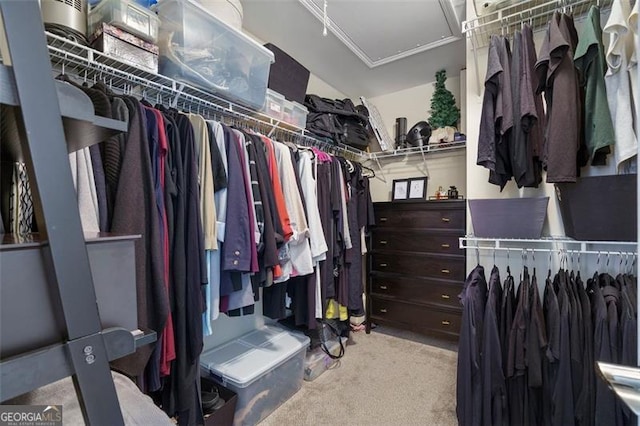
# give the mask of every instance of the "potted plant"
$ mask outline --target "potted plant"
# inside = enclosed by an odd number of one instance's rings
[[[431,99],[431,115],[428,120],[433,130],[428,143],[453,142],[457,131],[456,127],[460,118],[460,110],[456,105],[456,100],[452,93],[446,88],[445,83],[447,78],[445,70],[441,70],[436,73],[435,91]]]

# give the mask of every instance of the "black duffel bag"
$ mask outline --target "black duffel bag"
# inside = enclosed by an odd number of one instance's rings
[[[326,98],[322,98],[316,95],[307,95],[305,99],[305,105],[309,111],[307,118],[307,130],[318,136],[332,138],[335,143],[340,143],[349,145],[363,150],[367,148],[371,135],[368,129],[368,113],[364,107],[360,106],[356,107],[350,99],[338,99],[334,100]]]

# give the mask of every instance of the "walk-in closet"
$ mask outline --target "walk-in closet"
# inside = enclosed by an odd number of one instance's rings
[[[637,425],[640,412],[640,372],[638,328],[638,86],[638,0],[0,0],[0,425],[179,425],[183,426],[450,425]]]

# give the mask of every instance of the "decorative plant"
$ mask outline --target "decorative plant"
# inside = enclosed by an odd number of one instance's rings
[[[451,92],[444,86],[447,79],[445,70],[441,70],[436,73],[435,91],[431,99],[431,115],[428,121],[432,128],[441,128],[449,126],[456,127],[460,117],[460,111],[455,102],[455,98]]]

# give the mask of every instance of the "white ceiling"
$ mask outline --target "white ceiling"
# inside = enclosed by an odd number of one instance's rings
[[[274,43],[308,68],[311,72],[351,98],[377,96],[435,81],[435,71],[444,68],[452,76],[456,76],[464,65],[464,42],[460,33],[461,22],[464,18],[465,0],[328,0],[328,37],[322,37],[323,23],[323,0],[242,0],[245,29],[266,42]]]

